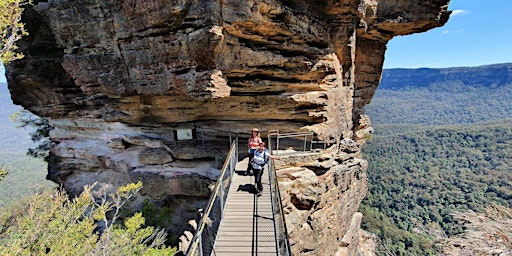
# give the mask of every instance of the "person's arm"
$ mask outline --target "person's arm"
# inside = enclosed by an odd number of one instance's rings
[[[268,157],[271,159],[279,159],[277,160],[281,159],[281,157],[268,154],[270,155]]]
[[[266,154],[267,152],[267,157],[271,159],[282,159],[278,156],[271,155],[267,150]]]

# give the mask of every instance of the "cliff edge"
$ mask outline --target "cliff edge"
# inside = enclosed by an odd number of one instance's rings
[[[142,179],[144,184],[143,195],[161,202],[172,202],[185,210],[204,205],[228,147],[230,137],[247,138],[252,127],[283,132],[308,131],[314,133],[315,139],[325,143],[326,149],[318,158],[285,163],[278,168],[292,246],[295,255],[356,255],[361,254],[358,206],[366,192],[366,161],[360,157],[360,146],[364,141],[364,134],[371,130],[369,119],[363,114],[363,106],[370,101],[380,80],[387,42],[395,36],[421,32],[444,25],[448,18],[447,0],[347,0],[339,1],[273,0],[249,1],[215,0],[195,1],[90,0],[80,1],[34,1],[34,6],[25,11],[23,18],[30,35],[18,43],[26,57],[7,65],[6,74],[13,101],[38,115],[50,118],[53,129],[50,136],[55,143],[51,150],[48,178],[62,184],[72,194],[80,193],[84,185],[97,181],[117,186]],[[185,215],[175,223],[185,223],[191,215]]]

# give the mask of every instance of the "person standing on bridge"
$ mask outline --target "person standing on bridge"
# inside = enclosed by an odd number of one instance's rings
[[[253,128],[252,130],[252,134],[248,141],[248,147],[249,159],[247,169],[247,175],[251,175],[251,162],[253,158],[254,154],[255,151],[259,149],[260,142],[261,143],[263,143],[262,138],[261,140],[260,134],[258,128]]]
[[[251,166],[254,173],[256,185],[256,188],[257,196],[261,196],[261,192],[263,191],[263,188],[261,180],[263,173],[265,164],[266,165],[267,164],[269,159],[280,159],[280,157],[272,155],[271,155],[265,147],[265,142],[260,142],[258,150],[254,151],[254,155],[251,162]]]

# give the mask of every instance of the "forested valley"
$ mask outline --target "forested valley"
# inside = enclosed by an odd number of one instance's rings
[[[436,72],[400,69],[392,71],[394,86],[386,80],[386,69],[383,76],[384,87],[378,90],[366,112],[371,119],[376,132],[363,148],[364,156],[369,162],[368,177],[369,192],[360,209],[364,213],[363,228],[379,236],[378,255],[438,255],[450,250],[444,247],[449,239],[461,236],[468,231],[461,216],[470,213],[483,214],[490,209],[498,209],[505,215],[504,230],[511,230],[512,186],[512,85],[511,72],[493,72],[500,75],[475,78],[476,73],[492,74],[493,65],[470,69],[463,69],[464,74],[458,74],[462,69],[446,69]],[[512,252],[510,232],[504,237],[503,249]],[[512,70],[511,65],[499,64],[496,68]],[[463,246],[477,245],[477,241],[464,241]],[[464,75],[470,73],[474,80],[466,79]],[[396,76],[416,78],[400,80]],[[444,80],[432,74],[443,74]],[[422,79],[421,74],[431,74]],[[414,81],[420,81],[416,86]]]

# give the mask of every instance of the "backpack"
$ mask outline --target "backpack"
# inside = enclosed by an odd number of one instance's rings
[[[261,153],[258,149],[254,152],[254,156],[252,160],[252,167],[255,169],[263,169],[264,165],[268,163],[269,157],[268,159],[268,154],[269,154],[267,149],[266,149],[262,152]]]

